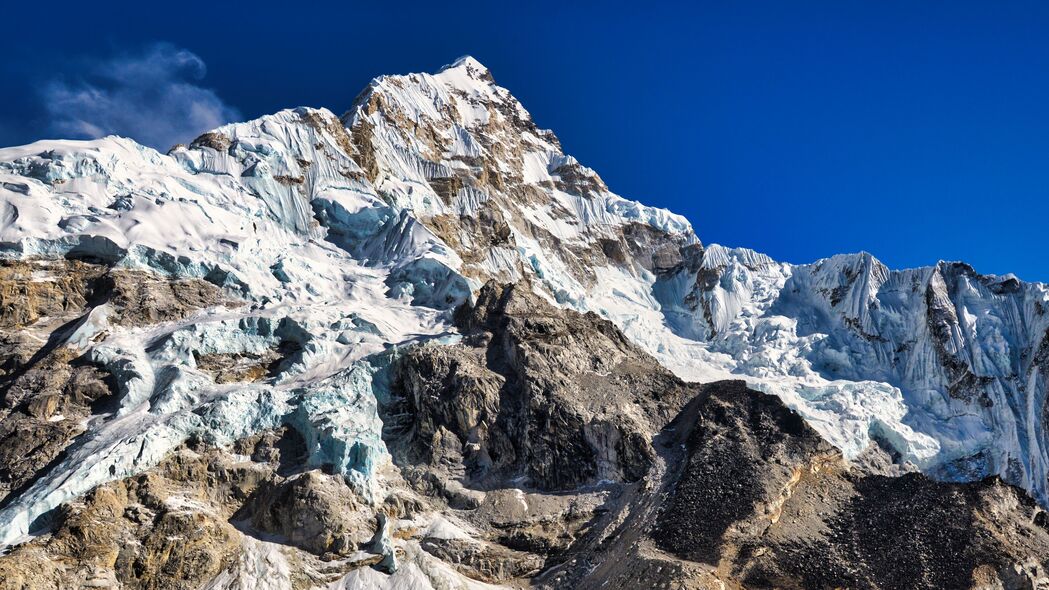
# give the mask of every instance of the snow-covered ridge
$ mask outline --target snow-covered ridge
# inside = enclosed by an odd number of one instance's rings
[[[867,414],[866,425],[844,440],[824,428],[820,432],[848,452],[858,453],[867,440],[877,439],[926,471],[942,478],[967,480],[995,473],[1030,490],[1041,502],[1046,503],[1046,353],[1049,349],[1049,289],[1043,284],[1021,282],[1012,277],[982,276],[963,263],[942,263],[934,267],[892,271],[867,253],[837,256],[808,265],[753,268],[747,261],[731,260],[711,271],[701,263],[698,270],[682,269],[661,280],[662,299],[676,333],[709,342],[709,349],[730,355],[734,372],[760,378],[754,384],[787,399],[816,424]]]
[[[527,278],[541,294],[562,305],[602,314],[677,374],[699,381],[739,375],[785,400],[851,458],[876,441],[929,473],[954,480],[1000,474],[1049,504],[1045,407],[1049,369],[1049,288],[1008,277],[985,277],[958,263],[893,272],[868,254],[845,255],[794,267],[753,251],[701,244],[684,217],[617,196],[596,173],[572,157],[477,60],[466,57],[435,73],[378,77],[341,118],[324,109],[299,108],[221,127],[165,155],[115,136],[87,142],[51,141],[0,150],[0,254],[17,258],[65,256],[207,280],[249,303],[242,308],[210,310],[181,324],[114,329],[96,343],[82,333],[77,339],[99,363],[123,371],[126,388],[119,415],[96,418],[82,446],[0,513],[0,540],[8,544],[27,534],[33,519],[98,483],[144,470],[190,435],[220,442],[280,423],[305,431],[319,463],[335,466],[363,489],[379,485],[372,475],[386,459],[373,403],[385,385],[376,375],[384,348],[451,334],[449,311],[489,279],[515,281]],[[243,352],[273,345],[293,332],[304,352],[270,383],[220,387],[195,368],[193,351]],[[358,466],[340,452],[369,448]]]

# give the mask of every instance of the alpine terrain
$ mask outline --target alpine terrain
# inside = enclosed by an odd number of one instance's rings
[[[981,274],[962,262],[895,271],[863,252],[792,266],[750,250],[704,244],[683,217],[614,195],[598,174],[575,159],[475,60],[465,56],[438,73],[375,78],[341,117],[325,109],[299,108],[220,127],[163,154],[119,136],[90,141],[44,141],[0,151],[0,588],[407,589],[558,588],[1049,588],[1049,286]]]

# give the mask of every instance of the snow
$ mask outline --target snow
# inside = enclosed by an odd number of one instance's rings
[[[461,525],[454,523],[442,516],[437,516],[429,525],[423,536],[425,538],[448,540],[474,540],[477,536],[477,531],[467,532]]]
[[[204,590],[284,590],[294,586],[293,570],[281,544],[259,540],[244,534],[241,550],[235,564],[204,586]]]
[[[389,575],[370,568],[358,569],[328,586],[326,590],[438,590],[446,588],[454,588],[462,590],[493,590],[501,587],[473,580],[457,572],[449,565],[429,554],[412,541],[401,545],[406,558],[394,573]]]

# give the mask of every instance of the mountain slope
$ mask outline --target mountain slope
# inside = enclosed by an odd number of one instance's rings
[[[21,450],[0,456],[0,542],[11,547],[59,525],[69,507],[103,484],[127,495],[129,478],[155,473],[188,449],[226,448],[237,441],[289,431],[302,439],[302,467],[323,469],[350,487],[365,521],[406,486],[415,493],[430,480],[428,451],[448,453],[449,506],[429,506],[431,514],[472,504],[491,485],[551,493],[604,479],[627,486],[654,465],[647,444],[688,401],[667,372],[648,396],[661,402],[624,422],[548,412],[547,406],[599,405],[619,398],[592,377],[569,392],[559,390],[565,366],[543,366],[530,372],[482,369],[475,352],[440,362],[475,369],[440,397],[478,395],[479,409],[396,401],[396,370],[420,351],[449,350],[469,330],[454,321],[453,310],[476,297],[486,282],[515,283],[538,298],[530,306],[551,304],[605,319],[613,346],[569,352],[596,357],[647,354],[684,380],[709,381],[734,377],[781,399],[851,463],[885,452],[901,470],[918,469],[935,479],[969,483],[995,474],[1049,505],[1046,394],[1049,371],[1049,288],[1008,277],[983,276],[961,263],[893,272],[867,254],[841,256],[796,267],[752,251],[702,244],[685,218],[614,195],[596,173],[564,153],[554,133],[538,128],[522,105],[473,58],[463,58],[437,73],[379,77],[341,118],[324,109],[299,108],[216,129],[165,155],[115,136],[90,142],[50,141],[0,150],[0,292],[8,334],[0,345],[1,434]],[[472,557],[503,580],[532,574],[538,559],[488,547]],[[232,576],[227,559],[275,559],[265,537],[230,534],[216,569]],[[367,529],[374,542],[348,541],[338,547],[367,547],[386,561],[405,549],[383,524]],[[422,544],[410,546],[411,579],[461,578],[430,559]],[[554,440],[526,435],[534,428],[500,407],[535,406]],[[270,468],[256,465],[246,495],[292,484]],[[569,444],[572,469],[544,464],[545,450]],[[506,354],[512,366],[521,345],[507,343],[484,354]],[[243,508],[227,503],[211,508],[225,522]],[[426,439],[402,446],[404,433],[423,431]],[[288,534],[289,527],[268,522],[266,534]],[[593,496],[574,504],[592,510]],[[608,367],[589,370],[605,380]]]

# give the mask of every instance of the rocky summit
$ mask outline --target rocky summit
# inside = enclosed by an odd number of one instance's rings
[[[702,243],[685,218],[615,195],[597,173],[572,157],[478,61],[465,56],[437,73],[377,77],[341,116],[324,109],[298,108],[215,129],[164,154],[117,136],[90,141],[45,141],[0,150],[0,589],[159,588],[241,589],[730,588],[1049,588],[1049,286],[980,273],[962,262],[894,271],[864,252],[793,266],[749,250]]]

